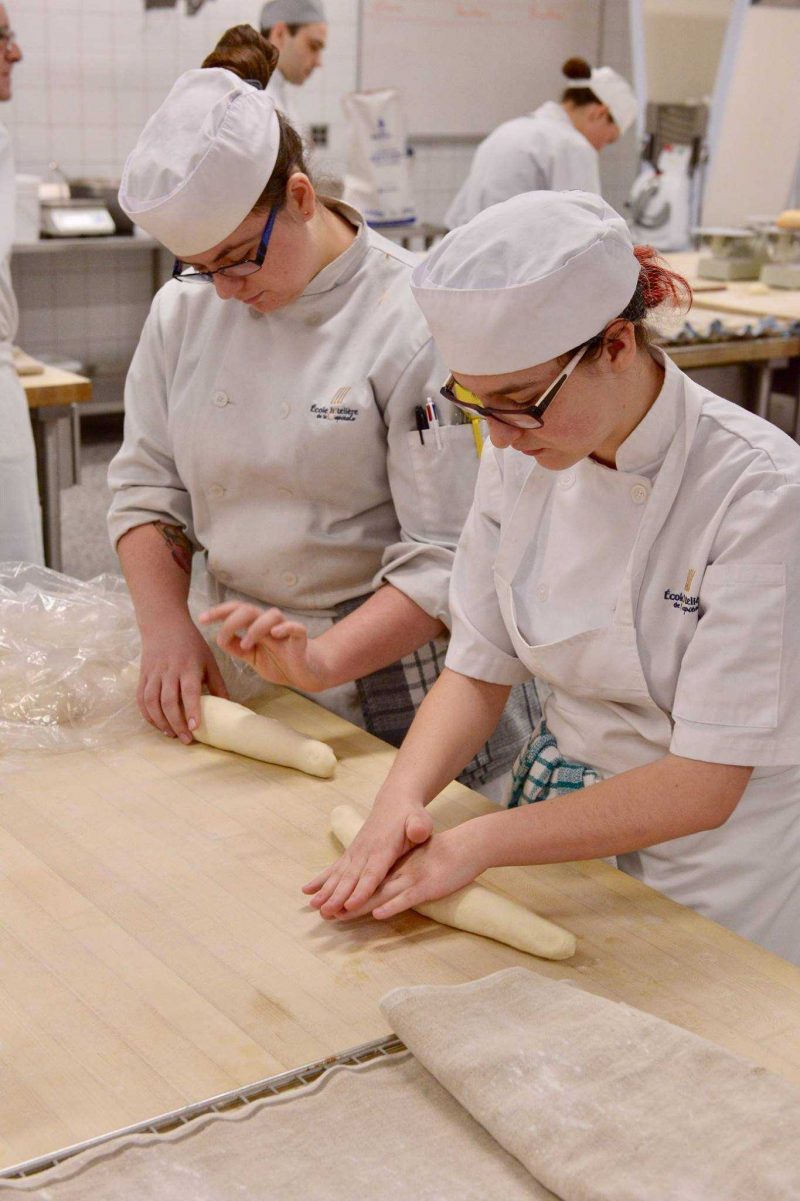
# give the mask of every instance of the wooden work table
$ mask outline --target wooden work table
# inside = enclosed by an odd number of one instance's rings
[[[382,925],[369,919],[350,926],[325,923],[308,906],[299,888],[337,853],[326,829],[333,806],[347,800],[366,810],[395,753],[385,744],[298,696],[277,690],[261,709],[331,743],[340,759],[334,780],[319,780],[195,744],[189,748],[149,730],[108,748],[28,759],[23,769],[0,772],[0,1164],[5,1167],[362,1044],[387,1032],[377,1001],[394,986],[421,983],[453,984],[513,965],[568,979],[677,1023],[800,1083],[800,970],[661,896],[601,862],[494,871],[494,882],[579,936],[579,953],[569,962],[550,963],[409,914]],[[492,806],[457,784],[449,788],[454,822]]]
[[[760,317],[774,317],[781,320],[800,321],[800,289],[767,288],[758,281],[730,281],[701,279],[697,274],[697,266],[700,255],[696,252],[667,253],[663,256],[674,270],[683,275],[695,289],[692,307],[718,310],[722,312]]]
[[[30,413],[36,448],[39,489],[42,511],[45,563],[57,571],[62,568],[60,488],[79,480],[79,453],[80,443],[77,405],[92,399],[92,382],[85,377],[49,366],[35,374],[21,374],[20,380],[25,392]],[[69,422],[71,431],[72,462],[68,477],[64,479],[59,441],[59,429],[64,422]]]

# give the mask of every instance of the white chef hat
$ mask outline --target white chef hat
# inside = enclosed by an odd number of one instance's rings
[[[636,288],[640,268],[625,221],[597,195],[580,191],[558,192],[527,192],[482,211],[473,220],[451,232],[413,271],[411,286],[448,368],[472,376],[510,373],[549,361],[595,336],[628,305]]]
[[[279,22],[301,25],[305,24],[324,23],[326,19],[324,7],[319,0],[271,0],[262,7],[260,19],[260,26],[262,30],[270,29]]]
[[[584,83],[610,111],[611,115],[623,135],[635,120],[638,110],[638,104],[635,93],[629,83],[611,67],[604,66],[592,69],[589,79]],[[581,86],[584,81],[574,81],[573,86]]]
[[[225,68],[201,68],[188,71],[179,77],[161,106],[148,121],[125,164],[119,194],[120,205],[132,220],[181,258],[201,254],[226,237],[245,219],[270,178],[280,147],[280,127],[272,98]]]

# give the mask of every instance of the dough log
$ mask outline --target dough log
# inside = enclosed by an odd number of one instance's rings
[[[515,901],[478,884],[471,884],[448,897],[416,906],[417,912],[442,924],[490,938],[524,952],[544,958],[557,960],[571,957],[577,948],[575,936],[534,913]],[[345,849],[353,841],[364,820],[361,814],[349,804],[335,807],[331,814],[331,831]]]
[[[225,699],[204,694],[201,698],[201,723],[194,733],[194,738],[205,744],[267,762],[298,769],[308,774],[325,778],[331,777],[335,771],[336,759],[331,748],[323,742],[307,738],[288,726],[274,719],[259,715],[241,705]]]

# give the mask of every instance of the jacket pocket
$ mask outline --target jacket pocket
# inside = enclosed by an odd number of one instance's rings
[[[700,620],[685,653],[678,680],[673,711],[674,718],[698,723],[748,728],[774,728],[778,725],[787,573],[783,564],[710,565],[705,571],[700,592]]]
[[[420,443],[417,431],[407,433],[409,453],[412,461],[422,524],[432,537],[441,534],[443,541],[449,541],[455,530],[457,538],[465,522],[472,503],[479,464],[471,425],[440,426],[441,448],[437,446],[434,429],[424,431],[424,445]]]

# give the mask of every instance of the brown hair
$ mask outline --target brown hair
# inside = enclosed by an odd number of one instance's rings
[[[229,29],[222,35],[214,49],[203,61],[202,68],[214,67],[226,69],[247,81],[256,81],[265,89],[277,65],[279,51],[250,25],[239,25]],[[299,172],[309,175],[301,137],[283,114],[277,113],[280,129],[280,143],[275,165],[264,189],[253,207],[252,212],[261,212],[284,203],[288,181],[292,174]]]
[[[587,86],[568,86],[561,95],[561,103],[568,102],[577,107],[584,107],[590,104],[602,103],[595,93]],[[571,57],[562,65],[562,74],[568,79],[576,81],[591,79],[591,68],[587,61],[579,57]]]
[[[600,357],[604,345],[614,340],[607,330],[618,320],[633,323],[637,347],[648,347],[653,342],[653,333],[646,323],[650,312],[663,305],[675,310],[688,310],[692,302],[692,290],[685,278],[670,269],[655,249],[648,245],[637,245],[633,248],[640,268],[635,291],[624,310],[598,334],[587,341],[588,349],[585,361],[590,362]],[[565,361],[580,349],[576,347],[559,357]]]

